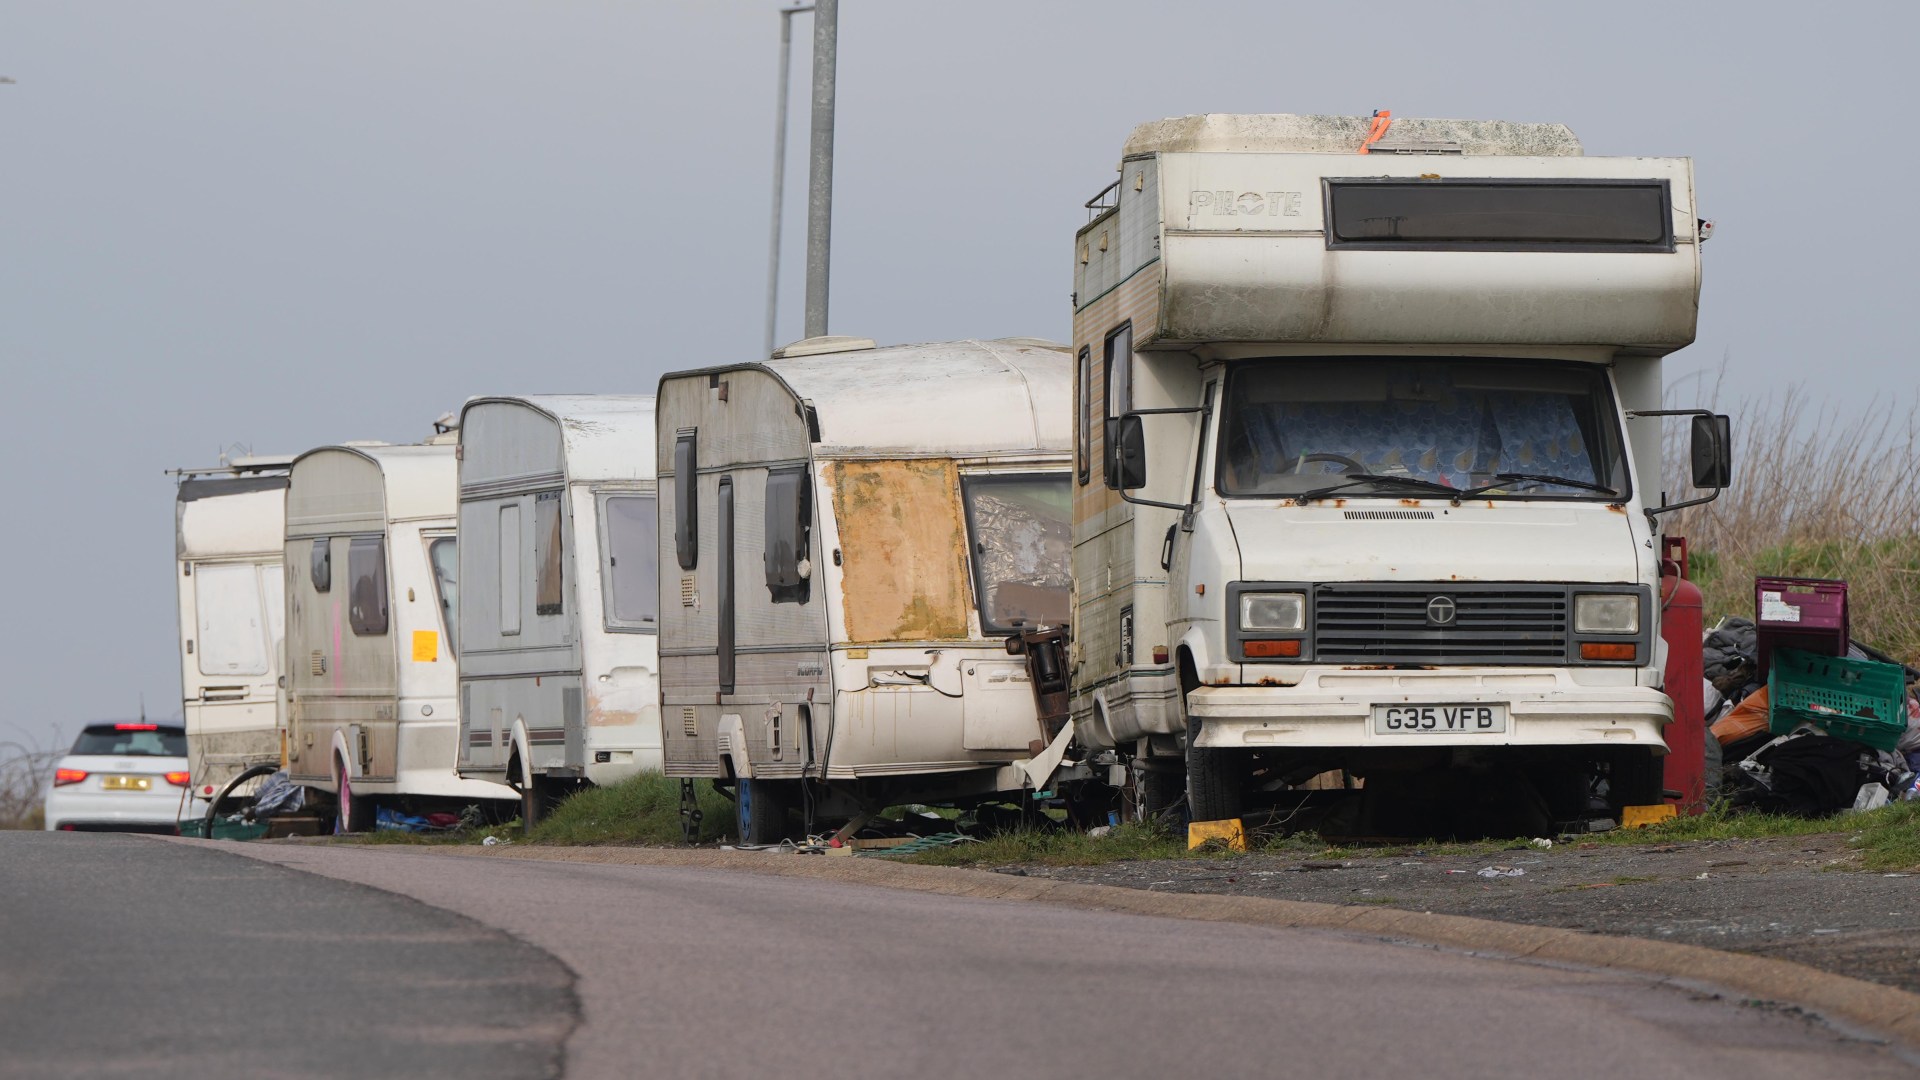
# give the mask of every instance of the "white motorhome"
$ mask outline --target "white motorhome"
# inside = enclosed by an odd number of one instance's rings
[[[647,395],[478,397],[465,405],[460,425],[460,580],[466,584],[459,631],[462,705],[461,774],[509,784],[521,791],[523,818],[529,826],[573,785],[604,784],[662,766],[659,714],[654,399]]]
[[[187,739],[193,797],[202,805],[247,768],[280,762],[280,697],[278,682],[282,667],[284,605],[282,567],[284,505],[291,457],[248,456],[215,467],[178,470],[175,502],[176,570],[182,673],[182,712]],[[183,806],[183,811],[199,818],[201,811]]]
[[[312,449],[293,461],[285,502],[286,649],[289,683],[287,754],[290,779],[336,797],[339,832],[372,828],[379,801],[425,808],[512,799],[516,793],[498,784],[463,778],[456,773],[459,726],[456,649],[447,632],[457,608],[456,462],[450,435],[426,445],[349,444]]]
[[[1555,818],[1577,819],[1600,792],[1616,805],[1658,802],[1670,702],[1661,690],[1661,459],[1662,357],[1694,340],[1703,238],[1688,159],[1587,157],[1564,125],[1397,119],[1370,153],[1356,153],[1379,123],[1356,117],[1205,115],[1142,124],[1127,139],[1117,181],[1094,200],[1075,245],[1076,456],[1072,715],[1084,743],[1130,754],[1148,810],[1186,797],[1195,820],[1234,818],[1250,803],[1334,769],[1386,790],[1472,769],[1513,769],[1530,778]],[[1694,416],[1696,485],[1717,490],[1727,477],[1725,417]]]
[[[845,818],[895,802],[964,800],[1044,785],[1053,773],[1032,761],[1050,751],[1055,764],[1072,732],[1050,730],[1038,713],[1025,662],[1007,654],[1006,637],[1064,621],[1068,602],[1069,363],[1060,346],[1022,338],[877,348],[865,339],[817,338],[790,345],[765,362],[669,374],[659,386],[661,678],[666,773],[733,784],[743,838],[759,844],[788,835],[790,810],[817,820]]]

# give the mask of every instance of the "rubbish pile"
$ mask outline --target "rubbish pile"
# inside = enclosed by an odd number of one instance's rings
[[[1920,673],[1851,638],[1846,611],[1846,583],[1812,579],[1757,578],[1755,620],[1728,617],[1707,634],[1703,644],[1710,792],[1717,786],[1730,808],[1812,818],[1852,809],[1870,809],[1899,799],[1920,799]]]

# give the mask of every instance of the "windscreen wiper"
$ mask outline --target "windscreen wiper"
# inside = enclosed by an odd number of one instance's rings
[[[1463,498],[1478,495],[1515,482],[1531,482],[1564,486],[1617,496],[1618,492],[1615,488],[1566,477],[1544,474],[1520,473],[1499,473],[1492,478],[1492,482],[1458,492],[1456,497]]]
[[[1296,503],[1303,506],[1313,500],[1366,483],[1385,483],[1398,484],[1451,497],[1457,494],[1456,489],[1440,483],[1415,477],[1364,473],[1345,473],[1342,482],[1306,491],[1293,497]]]

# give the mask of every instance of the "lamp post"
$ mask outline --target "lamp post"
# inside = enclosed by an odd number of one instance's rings
[[[792,26],[793,16],[814,11],[813,6],[796,6],[781,10],[780,54],[777,99],[777,116],[772,197],[772,213],[765,335],[765,352],[770,356],[776,344],[777,320],[784,195],[784,188]]]
[[[834,137],[834,111],[838,0],[815,0],[814,40],[805,327],[805,337],[825,336],[828,328],[828,293]]]

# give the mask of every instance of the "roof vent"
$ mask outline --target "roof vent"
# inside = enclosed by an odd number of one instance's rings
[[[832,335],[804,339],[775,350],[770,357],[774,359],[790,358],[868,350],[877,348],[874,339]]]

